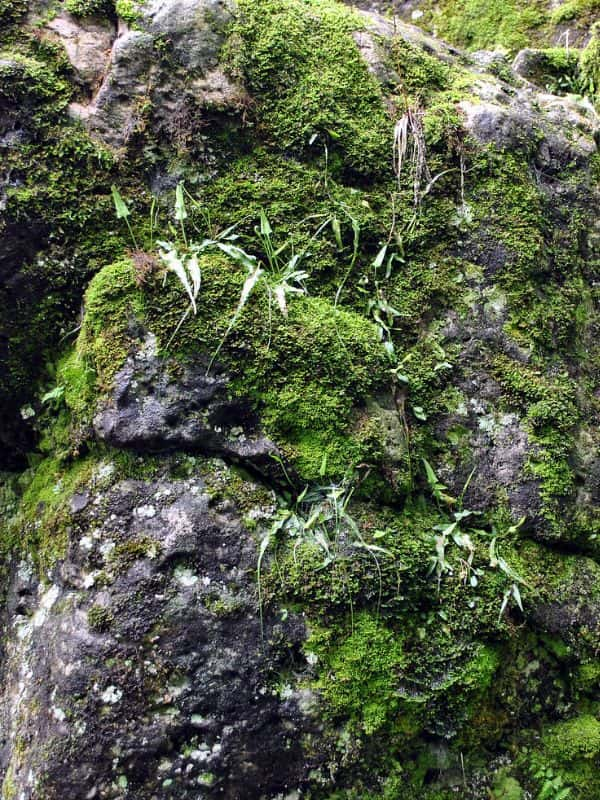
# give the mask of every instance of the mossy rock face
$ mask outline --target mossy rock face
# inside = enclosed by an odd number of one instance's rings
[[[598,651],[600,644],[600,535],[598,230],[600,165],[593,102],[597,36],[563,48],[554,40],[566,22],[583,31],[589,3],[567,3],[552,17],[545,3],[414,3],[424,25],[438,23],[460,46],[518,48],[534,32],[529,72],[497,54],[467,54],[393,17],[367,14],[334,0],[166,0],[160,3],[72,4],[52,10],[33,4],[27,19],[6,6],[10,24],[0,30],[0,272],[4,277],[0,356],[5,373],[0,438],[9,448],[0,477],[0,554],[3,612],[0,775],[3,796],[196,800],[229,797],[323,800],[513,800],[549,796],[594,800],[598,795]],[[96,29],[107,43],[88,72],[77,48]],[[577,99],[566,79],[587,87]]]

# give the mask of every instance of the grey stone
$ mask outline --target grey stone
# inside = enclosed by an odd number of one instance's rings
[[[65,564],[54,572],[51,585],[37,588],[34,569],[18,569],[8,595],[12,634],[3,662],[3,680],[0,701],[0,772],[8,771],[19,798],[68,798],[117,797],[126,780],[129,795],[141,800],[176,796],[182,800],[215,797],[256,799],[301,788],[317,761],[306,757],[299,744],[315,728],[311,716],[302,711],[293,692],[278,693],[278,673],[301,665],[294,653],[306,635],[302,620],[291,613],[283,623],[276,613],[265,612],[262,631],[254,580],[258,548],[234,509],[214,508],[200,478],[174,480],[166,476],[153,482],[123,481],[95,492],[79,515],[81,528],[91,534],[83,547],[74,535]],[[137,513],[150,505],[156,510],[153,517]]]
[[[116,26],[108,20],[92,18],[86,18],[79,20],[63,10],[47,23],[47,27],[64,46],[68,57],[78,77],[89,91],[95,91],[102,81],[109,66],[111,50],[113,42],[116,37]]]
[[[112,446],[128,448],[148,453],[180,449],[221,456],[248,464],[258,469],[272,471],[275,466],[273,458],[278,452],[275,444],[261,434],[257,417],[243,400],[229,397],[227,378],[217,375],[206,375],[206,365],[202,363],[186,368],[182,374],[173,374],[174,365],[163,361],[153,353],[152,340],[149,336],[145,346],[129,357],[125,365],[116,376],[113,398],[96,413],[94,424],[97,435]]]

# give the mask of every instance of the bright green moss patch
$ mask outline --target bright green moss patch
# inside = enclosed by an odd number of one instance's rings
[[[111,0],[66,0],[65,6],[70,13],[77,17],[84,17],[104,15],[115,11]]]
[[[600,11],[600,0],[567,0],[562,3],[553,11],[551,19],[554,24],[558,24],[574,20],[593,21]]]
[[[64,110],[72,92],[70,85],[54,64],[28,54],[11,51],[0,51],[0,97],[6,103],[14,104],[25,103],[32,107],[32,122],[48,122],[48,114],[57,114]],[[38,112],[40,105],[43,110]]]
[[[315,653],[322,660],[324,670],[322,679],[317,681],[316,688],[322,693],[328,712],[335,716],[339,716],[367,735],[376,734],[398,715],[400,705],[396,687],[400,672],[405,662],[401,639],[382,623],[365,612],[357,616],[352,633],[331,648],[331,632],[325,629],[314,631],[306,645],[307,650]]]
[[[450,67],[434,56],[429,55],[422,49],[415,46],[398,36],[392,41],[391,52],[392,65],[400,78],[402,89],[412,96],[421,100],[426,99],[432,90],[441,90],[449,87],[452,71]]]
[[[508,775],[502,770],[495,779],[492,792],[492,800],[522,800],[523,796],[523,789],[516,779]]]
[[[600,723],[594,715],[586,714],[571,720],[567,720],[551,727],[544,733],[543,740],[544,747],[548,754],[558,762],[567,763],[580,759],[595,760],[600,754]]]
[[[259,132],[262,138],[284,150],[306,152],[313,140],[320,153],[326,143],[342,170],[365,175],[377,174],[388,168],[391,160],[392,124],[386,114],[380,88],[368,69],[351,34],[365,26],[365,22],[341,4],[327,0],[242,0],[227,50],[231,72],[242,77],[258,103]]]
[[[581,54],[579,65],[581,85],[583,92],[587,94],[597,106],[600,104],[600,23],[596,23],[592,29],[592,36],[587,46]],[[600,4],[596,3],[596,7],[600,8]]]
[[[96,461],[91,457],[69,462],[51,455],[23,474],[21,480],[21,495],[18,510],[6,527],[7,539],[0,551],[6,553],[14,550],[20,553],[31,555],[43,574],[57,559],[64,556],[68,540],[68,529],[71,517],[69,502],[72,496],[78,489],[89,485]]]
[[[432,20],[440,36],[469,49],[493,49],[498,46],[503,47],[513,52],[531,43],[531,38],[546,20],[546,4],[541,0],[525,3],[514,0],[458,0],[451,2],[446,1],[439,4],[439,11],[433,15]]]
[[[106,267],[94,277],[87,290],[84,301],[86,312],[78,343],[78,354],[75,358],[84,359],[80,370],[78,364],[75,370],[70,371],[77,384],[69,389],[71,396],[82,381],[87,385],[88,379],[86,370],[93,369],[96,375],[96,385],[99,391],[106,392],[111,386],[112,379],[116,371],[122,366],[131,345],[131,328],[143,313],[142,295],[135,283],[133,266],[129,258],[115,263]],[[72,360],[71,368],[78,363]]]

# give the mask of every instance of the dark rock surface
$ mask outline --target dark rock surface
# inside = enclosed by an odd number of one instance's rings
[[[213,503],[201,479],[112,482],[110,463],[99,466],[101,488],[89,494],[88,503],[73,502],[73,524],[67,558],[44,586],[35,580],[32,566],[23,561],[15,571],[4,619],[4,632],[12,637],[3,660],[0,761],[24,800],[43,798],[169,798],[256,798],[275,795],[302,785],[312,766],[300,748],[301,738],[315,727],[309,713],[310,699],[285,686],[284,674],[308,669],[299,647],[305,636],[303,619],[291,614],[284,622],[275,614],[265,614],[262,631],[254,580],[257,554],[255,540],[244,527],[231,503]],[[255,509],[255,520],[269,512],[264,503]]]
[[[225,378],[206,375],[206,367],[202,364],[180,370],[175,363],[166,363],[153,353],[153,338],[150,334],[142,348],[129,359],[123,368],[115,377],[114,395],[95,417],[94,426],[99,438],[116,447],[133,449],[139,452],[153,453],[177,450],[186,450],[238,460],[257,468],[268,469],[278,452],[276,446],[260,433],[258,419],[247,404],[240,399],[232,398]]]

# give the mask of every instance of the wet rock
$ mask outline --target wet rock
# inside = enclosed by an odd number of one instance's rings
[[[600,642],[600,568],[596,562],[590,559],[577,558],[574,562],[569,574],[565,578],[557,580],[557,585],[550,599],[536,605],[533,611],[533,619],[540,628],[548,633],[561,639],[573,648],[574,653],[582,652],[587,648],[592,652],[597,653]]]
[[[211,111],[236,110],[245,98],[244,91],[231,82],[219,67],[219,55],[224,42],[226,25],[232,18],[233,3],[223,0],[160,0],[147,5],[138,5],[139,19],[132,30],[122,23],[104,71],[104,78],[98,90],[87,103],[77,102],[70,105],[71,114],[82,121],[92,133],[114,148],[121,149],[136,131],[147,123],[146,112],[153,105],[152,124],[166,136],[176,136],[178,127],[184,125],[190,134],[201,125],[202,114]]]

